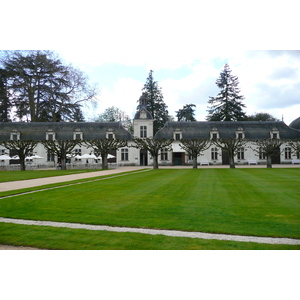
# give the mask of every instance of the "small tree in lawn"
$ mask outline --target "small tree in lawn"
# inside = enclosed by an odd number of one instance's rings
[[[73,151],[76,146],[81,144],[81,141],[77,140],[43,140],[42,143],[46,150],[53,154],[57,156],[59,162],[60,160],[61,164],[61,168],[62,170],[66,170],[66,161],[67,155],[72,155]]]
[[[87,147],[92,148],[96,156],[101,156],[102,160],[102,169],[108,169],[108,166],[107,157],[110,151],[119,149],[120,148],[125,147],[127,146],[127,142],[126,140],[118,139],[109,139],[106,138],[102,139],[97,139],[89,140],[85,141]]]
[[[226,138],[222,138],[224,139],[220,139],[212,140],[212,143],[216,145],[218,147],[227,152],[228,152],[230,169],[231,168],[235,168],[234,156],[237,154],[240,149],[244,147],[247,142],[248,141],[244,139]]]
[[[6,148],[9,150],[15,150],[20,159],[20,169],[21,171],[25,171],[26,169],[25,160],[26,156],[27,156],[31,153],[38,143],[38,141],[30,140],[12,140],[8,141],[2,141],[1,144]]]
[[[197,168],[197,158],[201,153],[202,152],[209,148],[210,144],[210,140],[206,139],[181,139],[180,142],[180,147],[185,150],[188,155],[192,156],[193,162],[193,168]]]
[[[208,110],[209,115],[206,117],[207,121],[240,121],[245,119],[246,115],[242,110],[245,106],[242,102],[244,96],[240,95],[240,90],[238,87],[239,82],[236,76],[231,75],[231,71],[227,63],[224,68],[216,82],[217,85],[221,90],[216,97],[210,97],[209,102],[210,106]]]
[[[272,168],[272,156],[277,152],[280,147],[284,142],[283,140],[279,139],[275,139],[271,138],[273,139],[263,139],[257,140],[254,142],[257,146],[259,148],[252,148],[253,151],[259,154],[259,153],[263,153],[266,156],[267,160],[267,168]]]
[[[169,140],[164,138],[160,139],[140,138],[133,138],[133,142],[136,144],[132,147],[139,149],[147,150],[149,152],[153,159],[153,169],[158,169],[158,159],[159,153],[162,149],[166,149],[167,151],[171,151],[171,149],[170,145],[172,144],[173,140],[174,139]]]

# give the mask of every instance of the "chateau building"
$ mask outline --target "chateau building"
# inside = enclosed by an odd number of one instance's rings
[[[132,165],[145,166],[153,164],[152,156],[146,151],[134,148],[133,137],[144,138],[153,138],[153,117],[142,103],[138,109],[133,120],[133,135],[123,128],[121,122],[81,122],[73,123],[63,122],[53,123],[49,122],[33,123],[14,122],[0,123],[0,141],[17,140],[66,140],[75,139],[79,140],[94,139],[126,139],[129,145],[111,153],[115,157],[114,162],[118,165]],[[162,149],[159,158],[159,165],[185,165],[192,164],[192,160],[180,146],[180,139],[191,139],[195,138],[210,139],[234,138],[254,140],[259,139],[276,138],[285,140],[300,139],[300,117],[287,126],[283,121],[258,122],[254,121],[232,122],[167,122],[164,127],[155,134],[155,138],[174,139],[172,150]],[[229,164],[228,155],[213,144],[198,157],[198,164],[220,165]],[[78,167],[82,165],[100,167],[100,161],[96,158],[80,158],[85,154],[92,154],[92,149],[82,145],[77,145],[74,150],[74,156],[68,158],[67,166]],[[266,158],[263,153],[258,153],[253,150],[254,146],[249,144],[239,150],[235,158],[235,164],[266,164]],[[40,158],[35,162],[28,156],[27,164],[37,164],[43,167],[54,167],[57,163],[57,157],[47,151],[39,142],[30,154]],[[300,163],[300,153],[294,153],[287,143],[282,145],[272,159],[272,163],[283,164]],[[18,160],[1,159],[1,155],[15,156],[15,152],[0,145],[0,166],[7,166],[18,163]]]

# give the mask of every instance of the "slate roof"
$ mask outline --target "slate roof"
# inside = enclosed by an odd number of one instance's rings
[[[53,130],[56,134],[56,140],[67,140],[73,139],[73,133],[79,130],[83,133],[83,139],[100,139],[106,137],[106,133],[110,130],[114,133],[116,138],[121,139],[130,140],[132,139],[131,135],[128,131],[123,128],[120,122],[76,122],[72,123],[66,122],[34,122],[30,123],[20,122],[4,122],[0,124],[0,141],[5,141],[10,140],[10,135],[13,130],[16,130],[20,132],[22,140],[27,140],[31,139],[38,140],[46,140],[46,132],[49,130]]]
[[[300,138],[300,132],[287,126],[284,122],[280,121],[277,122],[273,121],[247,121],[225,122],[227,121],[219,122],[167,122],[163,128],[156,133],[155,138],[160,138],[173,139],[173,133],[178,130],[182,132],[182,138],[186,139],[199,138],[210,138],[210,132],[214,129],[218,129],[220,138],[236,138],[236,132],[241,128],[243,129],[246,139],[261,139],[270,138],[270,133],[275,127],[279,132],[279,137],[282,139],[293,139]]]
[[[300,117],[296,119],[292,122],[291,122],[289,126],[294,129],[300,130]]]
[[[139,110],[136,113],[134,119],[141,119],[141,117],[140,116],[142,111],[146,112],[146,117],[147,115],[146,119],[153,119],[152,114],[147,110],[145,106],[140,106]]]

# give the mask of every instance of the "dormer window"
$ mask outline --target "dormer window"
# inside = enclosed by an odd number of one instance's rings
[[[270,133],[271,139],[279,139],[280,138],[279,135],[279,131],[275,126]]]
[[[13,130],[10,135],[10,140],[15,141],[21,140],[20,139],[20,132],[17,130]]]
[[[80,129],[76,129],[73,133],[73,139],[76,140],[83,140],[83,134],[81,130]]]
[[[55,140],[56,138],[56,133],[51,129],[49,129],[46,133],[46,140]]]
[[[219,139],[219,133],[218,129],[214,127],[211,131],[210,134],[210,138],[211,140],[215,140]]]
[[[239,127],[237,131],[236,132],[236,139],[244,139],[245,138],[245,134],[243,128]]]
[[[115,139],[115,134],[113,129],[111,128],[109,128],[106,133],[106,138],[109,139]]]
[[[182,139],[182,131],[180,129],[176,129],[173,133],[173,139],[176,141],[178,141]]]

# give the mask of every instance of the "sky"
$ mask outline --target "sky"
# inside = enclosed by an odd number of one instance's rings
[[[296,9],[292,9],[296,1],[286,0],[284,7],[280,1],[273,1],[271,10],[267,2],[255,1],[247,6],[240,1],[213,1],[199,5],[199,1],[134,1],[98,1],[88,0],[84,2],[53,1],[42,9],[38,1],[29,0],[26,5],[21,0],[14,4],[4,4],[7,10],[14,9],[13,18],[7,17],[11,24],[17,21],[3,34],[8,36],[0,41],[1,49],[44,49],[56,51],[66,63],[71,63],[83,71],[89,77],[90,83],[97,83],[100,92],[97,98],[97,109],[84,109],[87,120],[95,117],[111,106],[118,107],[133,118],[137,104],[150,70],[153,70],[154,79],[161,88],[170,115],[176,117],[176,112],[186,104],[196,104],[196,120],[204,121],[207,114],[209,97],[215,97],[220,91],[215,83],[226,62],[230,67],[233,75],[238,77],[241,93],[244,97],[245,113],[266,112],[279,119],[283,119],[288,124],[300,116],[300,52],[295,38],[298,26]],[[24,10],[30,14],[24,17]]]

